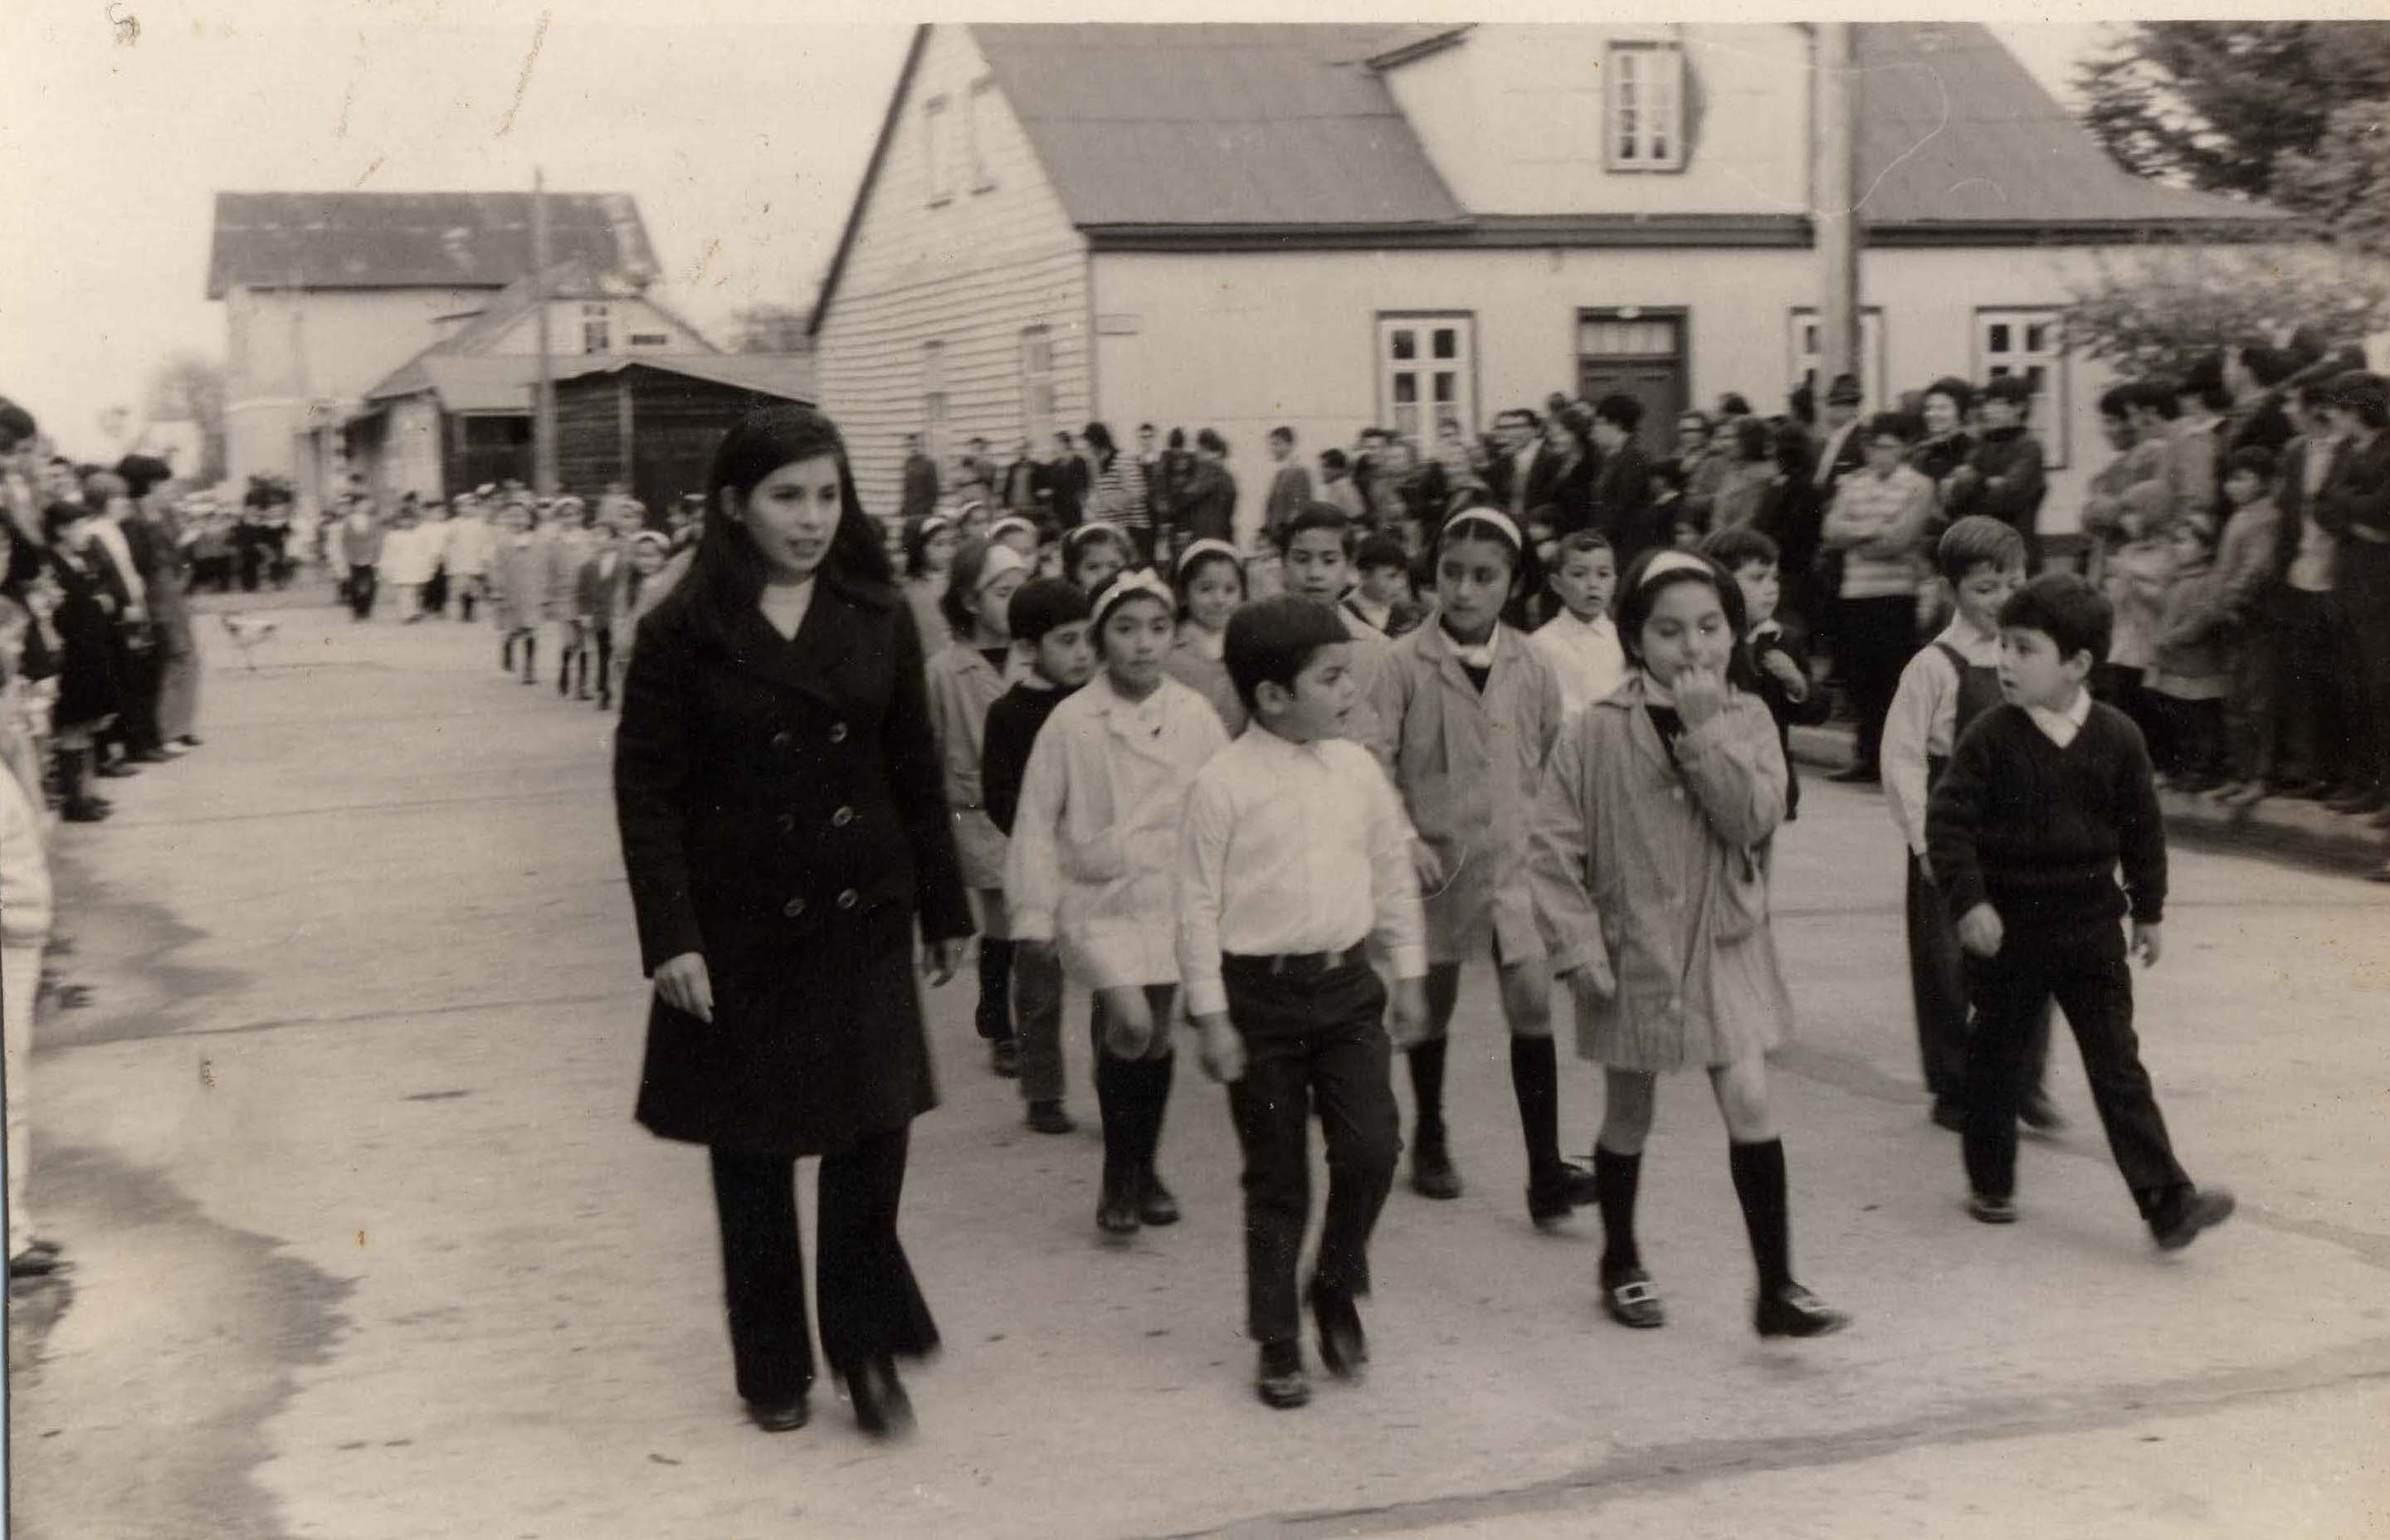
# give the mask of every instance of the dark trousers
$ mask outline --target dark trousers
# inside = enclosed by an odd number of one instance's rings
[[[370,618],[374,605],[378,583],[376,568],[372,565],[360,565],[350,568],[347,595],[354,620],[363,621]]]
[[[423,585],[420,596],[420,612],[429,615],[444,615],[449,597],[449,581],[445,567],[436,569],[430,580]]]
[[[1898,596],[1839,600],[1835,642],[1840,673],[1851,703],[1857,731],[1856,762],[1871,769],[1878,764],[1882,730],[1908,660],[1915,650],[1916,601],[1913,596]]]
[[[2366,542],[2352,533],[2342,541],[2338,555],[2337,593],[2345,622],[2354,749],[2349,782],[2368,789],[2390,791],[2390,546]]]
[[[2272,627],[2261,620],[2242,632],[2235,649],[2230,691],[2224,709],[2229,773],[2240,781],[2262,784],[2271,779],[2277,764],[2276,639]]]
[[[1385,990],[1368,967],[1357,965],[1307,977],[1274,974],[1267,964],[1229,958],[1223,969],[1230,1020],[1244,1046],[1245,1072],[1227,1092],[1243,1158],[1249,1333],[1256,1342],[1292,1342],[1300,1337],[1298,1271],[1310,1203],[1308,1123],[1316,1107],[1326,1147],[1329,1189],[1314,1275],[1319,1287],[1358,1296],[1368,1292],[1368,1242],[1391,1187],[1401,1149],[1398,1113],[1390,1081],[1391,1045],[1380,1024],[1385,1006]]]
[[[897,1237],[897,1219],[908,1153],[909,1127],[870,1136],[820,1159],[816,1188],[818,1214],[816,1283],[823,1355],[840,1373],[879,1359],[926,1354],[938,1346],[938,1335]],[[727,1312],[738,1392],[746,1400],[766,1405],[783,1405],[803,1396],[815,1380],[815,1363],[808,1323],[793,1158],[714,1149],[712,1172],[721,1232]]]
[[[1146,1052],[1133,1060],[1116,1054],[1106,1041],[1108,1022],[1101,994],[1095,995],[1090,1013],[1091,1059],[1104,1138],[1104,1182],[1107,1192],[1119,1184],[1134,1188],[1153,1175],[1175,1071],[1174,1041],[1170,1024],[1177,993],[1176,984],[1148,984],[1143,991],[1152,1031]]]
[[[1972,1030],[1961,950],[1939,890],[1926,877],[1914,853],[1908,859],[1906,919],[1913,1003],[1924,1080],[1928,1091],[1938,1100],[1963,1103],[1968,1094],[1969,1043]],[[2045,1084],[2050,1021],[2047,1006],[2039,1014],[2028,1049],[2022,1095],[2039,1095]]]
[[[1017,950],[1011,973],[1012,1008],[1020,1047],[1020,1088],[1025,1101],[1060,1101],[1065,1097],[1066,1079],[1060,1032],[1065,981],[1058,955],[1050,947],[1037,951]]]
[[[2096,668],[2089,687],[2094,699],[2125,713],[2141,731],[2154,764],[2163,765],[2171,751],[2170,722],[2160,709],[2158,698],[2146,685],[2145,670],[2137,666],[2102,663]]]
[[[2289,777],[2338,785],[2350,776],[2351,682],[2347,631],[2335,595],[2284,588],[2280,595],[2281,621],[2278,633],[2276,687],[2283,770]]]
[[[1012,940],[982,936],[979,943],[978,968],[980,991],[975,1011],[975,1023],[979,1037],[991,1042],[1008,1041],[1014,1036],[1010,998],[1010,983],[1016,949]]]
[[[2199,779],[2212,778],[2222,771],[2224,757],[2225,701],[2220,699],[2191,699],[2153,691],[2154,704],[2165,725],[2165,757],[2155,764],[2159,770],[2173,776]]]
[[[2128,959],[2121,929],[2104,924],[2090,937],[2010,932],[1995,957],[1966,959],[1969,993],[1975,1008],[1975,1029],[1970,1044],[1968,1119],[1963,1139],[1967,1173],[1975,1192],[1998,1199],[2013,1196],[2018,1137],[2016,1118],[2035,1026],[2053,999],[2064,1013],[2080,1050],[2092,1097],[2118,1168],[2146,1219],[2191,1183],[2175,1158],[2150,1078],[2139,1057]]]

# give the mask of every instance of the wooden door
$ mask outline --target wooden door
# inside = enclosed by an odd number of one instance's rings
[[[1689,366],[1686,353],[1687,315],[1682,312],[1590,310],[1580,313],[1578,338],[1578,394],[1592,403],[1610,393],[1622,393],[1637,399],[1645,408],[1637,441],[1645,453],[1656,459],[1674,454],[1675,422],[1690,402]]]

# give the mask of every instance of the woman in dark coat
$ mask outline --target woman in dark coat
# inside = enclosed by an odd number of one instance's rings
[[[932,734],[920,643],[873,525],[861,509],[837,429],[817,412],[789,406],[751,414],[718,447],[694,566],[639,627],[625,687],[614,763],[618,817],[647,971],[656,982],[636,1117],[653,1134],[711,1148],[738,1389],[756,1423],[774,1431],[803,1426],[813,1373],[793,1177],[797,1158],[819,1155],[816,1281],[823,1357],[847,1385],[859,1425],[874,1434],[902,1430],[911,1414],[893,1361],[929,1354],[939,1339],[895,1232],[912,1119],[936,1103],[914,968],[917,924],[932,983],[948,982],[970,927]]]
[[[50,571],[60,595],[50,622],[58,638],[58,690],[52,705],[52,738],[62,797],[61,816],[71,822],[96,822],[107,817],[111,804],[92,789],[97,763],[97,736],[115,723],[122,699],[117,671],[119,599],[97,570],[90,549],[92,512],[80,503],[52,503],[45,513]]]

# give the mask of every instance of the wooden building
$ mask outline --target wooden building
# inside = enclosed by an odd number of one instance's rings
[[[726,354],[575,361],[575,371],[557,383],[558,467],[561,485],[585,494],[619,481],[652,511],[660,511],[681,494],[703,491],[713,453],[726,430],[742,415],[762,405],[813,402],[811,362],[805,355]]]

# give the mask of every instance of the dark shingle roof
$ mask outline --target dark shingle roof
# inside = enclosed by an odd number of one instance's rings
[[[1988,29],[1979,24],[1904,23],[1860,25],[1854,43],[1860,73],[1856,182],[1864,216],[1874,225],[1960,225],[2011,223],[2045,225],[2271,222],[2281,216],[2266,207],[2158,184],[2121,169]]]
[[[207,297],[220,300],[231,287],[341,289],[419,287],[501,288],[521,277],[532,266],[530,193],[217,193]],[[552,261],[584,260],[598,270],[651,278],[658,266],[635,200],[624,193],[549,193],[547,198]]]
[[[1465,218],[1381,77],[1365,62],[1377,46],[1407,29],[1333,24],[980,25],[971,32],[1075,225],[1433,223]]]
[[[1427,46],[1467,39],[1453,26],[1284,25],[974,25],[972,33],[1076,226],[1467,225],[1472,222],[1444,184],[1370,59],[1402,59]],[[1880,23],[1856,29],[1861,80],[1856,180],[1872,225],[2101,225],[2270,221],[2267,209],[2157,184],[2122,171],[1988,30],[1977,24]]]

